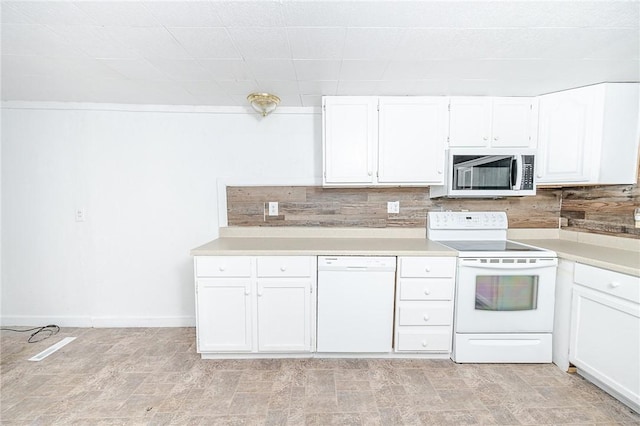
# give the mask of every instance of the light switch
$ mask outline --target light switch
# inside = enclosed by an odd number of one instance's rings
[[[391,214],[398,214],[399,212],[399,201],[396,201],[392,202],[388,202],[387,205],[387,212]]]

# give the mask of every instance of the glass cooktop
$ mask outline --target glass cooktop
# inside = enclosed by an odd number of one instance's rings
[[[491,241],[487,240],[483,241],[464,240],[460,241],[437,241],[440,243],[462,252],[470,251],[477,252],[541,252],[546,250],[521,244],[506,240],[499,240]]]

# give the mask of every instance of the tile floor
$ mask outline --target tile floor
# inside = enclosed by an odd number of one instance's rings
[[[519,365],[455,364],[448,360],[299,359],[289,360],[202,360],[195,351],[195,332],[194,328],[82,329],[66,328],[50,339],[28,345],[26,333],[1,332],[1,350],[0,424],[5,425],[43,425],[66,424],[89,425],[344,425],[545,424],[640,424],[640,416],[576,375],[566,374],[553,365]],[[29,358],[67,336],[78,338],[41,362],[28,362]]]

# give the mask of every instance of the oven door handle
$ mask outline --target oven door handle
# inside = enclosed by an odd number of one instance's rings
[[[557,259],[536,259],[536,263],[482,263],[464,264],[464,260],[460,260],[460,268],[492,269],[495,270],[513,270],[515,269],[522,270],[539,269],[553,267],[557,265]]]

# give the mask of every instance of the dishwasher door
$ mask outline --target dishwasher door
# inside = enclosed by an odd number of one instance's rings
[[[334,353],[387,353],[392,351],[393,317],[396,257],[349,256],[345,257],[322,257],[318,257],[318,291],[317,352]]]

